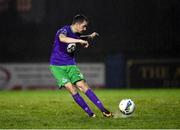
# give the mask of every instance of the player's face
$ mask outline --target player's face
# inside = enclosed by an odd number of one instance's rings
[[[85,32],[87,29],[88,24],[87,21],[82,22],[84,23],[79,23],[77,29],[78,27],[78,32],[81,33]]]

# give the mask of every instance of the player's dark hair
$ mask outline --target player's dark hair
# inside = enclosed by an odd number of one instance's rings
[[[83,23],[84,21],[89,22],[88,18],[85,16],[81,14],[77,14],[79,15],[74,16],[72,24],[79,23]]]

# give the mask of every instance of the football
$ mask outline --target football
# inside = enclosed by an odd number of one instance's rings
[[[121,100],[119,104],[119,108],[122,113],[126,115],[129,115],[133,113],[135,109],[135,103],[130,99],[124,99],[122,100]]]
[[[74,43],[70,43],[72,44],[68,44],[67,48],[67,52],[70,53],[74,52],[76,48],[76,44]]]

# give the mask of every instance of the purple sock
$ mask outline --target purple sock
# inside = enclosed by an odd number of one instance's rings
[[[93,114],[93,113],[87,104],[84,100],[79,94],[78,92],[77,94],[73,95],[73,97],[77,104],[87,113],[88,113],[89,116],[92,116]]]
[[[89,99],[103,112],[107,111],[106,110],[101,102],[95,94],[91,89],[88,89],[85,94],[86,94]]]

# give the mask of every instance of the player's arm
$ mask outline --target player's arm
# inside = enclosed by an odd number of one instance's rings
[[[61,34],[59,35],[59,39],[61,42],[68,43],[72,43],[84,45],[84,46],[86,49],[89,45],[88,41],[87,41],[80,39],[71,38],[66,36],[67,35]]]
[[[91,33],[93,34],[85,35],[81,35],[80,38],[85,39],[93,39],[98,36],[100,35],[96,32]]]

